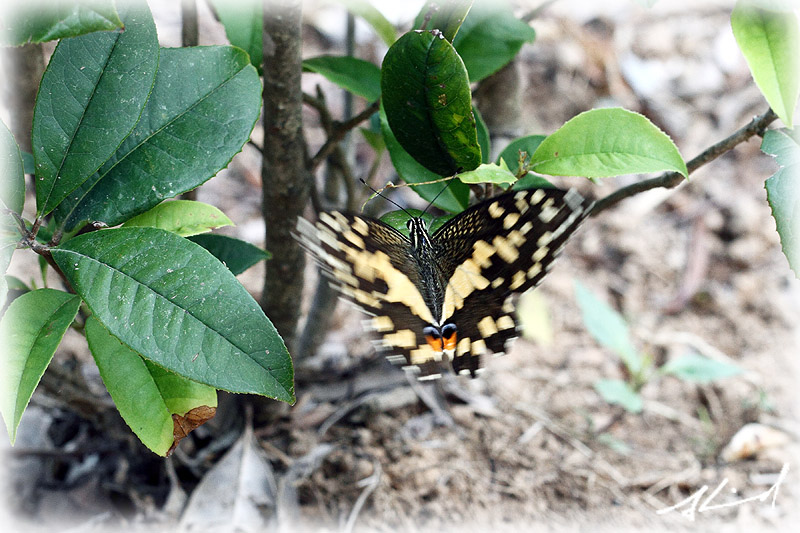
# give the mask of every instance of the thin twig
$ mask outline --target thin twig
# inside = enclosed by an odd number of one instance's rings
[[[687,169],[689,174],[740,144],[746,141],[753,136],[757,135],[761,136],[768,125],[775,120],[778,116],[769,108],[765,113],[754,118],[751,122],[728,137],[708,148],[687,163]],[[683,182],[685,178],[678,172],[668,172],[657,177],[637,182],[622,188],[596,202],[589,215],[595,216],[604,210],[627,198],[648,190],[661,187],[666,188],[672,188]]]
[[[379,109],[379,102],[377,101],[372,104],[350,119],[342,123],[334,122],[334,127],[332,135],[328,138],[316,154],[312,157],[307,166],[309,170],[313,172],[332,151],[335,147],[344,137],[351,130],[367,119]]]
[[[343,530],[344,533],[352,533],[355,522],[363,506],[367,499],[372,493],[379,486],[382,474],[382,469],[379,461],[373,459],[373,465],[374,469],[373,474],[357,483],[360,486],[365,487],[357,499],[349,515]]]

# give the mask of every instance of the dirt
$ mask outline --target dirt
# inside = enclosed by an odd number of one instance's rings
[[[777,169],[773,160],[760,152],[757,137],[697,171],[679,188],[642,193],[587,221],[539,290],[548,310],[553,340],[548,346],[521,337],[507,356],[493,360],[479,379],[411,386],[399,371],[375,359],[359,327],[360,314],[340,304],[332,330],[315,359],[298,362],[298,403],[293,407],[272,407],[270,425],[255,427],[257,439],[279,483],[297,462],[326,443],[334,446],[314,468],[293,482],[297,507],[287,512],[291,529],[341,529],[352,514],[357,531],[412,530],[612,530],[731,531],[759,529],[789,530],[800,521],[800,409],[797,392],[800,375],[800,282],[787,267],[766,199],[763,181]],[[620,105],[644,114],[671,135],[686,160],[767,110],[731,37],[727,7],[688,8],[671,3],[648,10],[626,2],[601,9],[568,2],[551,5],[535,22],[537,43],[524,46],[517,65],[522,84],[524,133],[550,133],[578,112],[602,105]],[[98,467],[68,481],[52,473],[76,470],[65,446],[63,456],[12,454],[10,467],[19,488],[11,511],[34,524],[55,524],[65,516],[82,531],[102,530],[121,518],[131,530],[164,527],[179,514],[166,508],[171,485],[162,460],[146,454],[137,443],[123,439],[97,454]],[[636,415],[604,402],[593,386],[598,380],[627,377],[618,359],[588,335],[573,291],[576,278],[627,318],[637,348],[659,364],[691,352],[737,364],[745,373],[706,385],[655,374],[643,387],[644,411]],[[256,199],[258,157],[247,148],[227,172],[203,185],[199,198],[221,207],[239,225],[229,233],[257,242],[262,238]],[[721,450],[749,422],[777,428],[784,437],[748,459],[725,462]],[[210,433],[200,431],[185,453],[170,459],[188,493],[225,448],[192,463]],[[37,392],[41,424],[62,422],[85,433],[80,443],[91,448],[108,436],[59,409],[48,411],[48,398]],[[597,198],[642,177],[630,175],[593,184],[577,179],[560,181]],[[691,520],[679,510],[659,513],[706,488],[705,498],[722,484],[722,490]],[[263,270],[259,266],[239,277],[252,293],[258,294]],[[59,360],[88,359],[77,341],[56,356]],[[19,482],[20,471],[51,482],[46,487]],[[328,40],[311,37],[304,54],[315,55]],[[378,53],[374,42],[363,42],[360,53]],[[350,369],[333,384],[324,379]],[[314,125],[315,113],[306,109],[307,124]],[[90,382],[97,371],[83,369]]]

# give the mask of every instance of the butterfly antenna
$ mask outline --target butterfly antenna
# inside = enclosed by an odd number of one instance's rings
[[[427,211],[429,209],[442,193],[446,191],[457,176],[452,176],[452,179],[447,180],[447,183],[443,189],[437,193],[435,197],[430,201],[428,205],[420,216],[424,215]]]
[[[363,184],[371,190],[378,196],[382,198],[397,207],[405,213],[412,218],[416,218],[403,207],[368,184],[363,178],[359,178],[362,184]]]

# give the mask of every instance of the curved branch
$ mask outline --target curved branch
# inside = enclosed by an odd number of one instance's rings
[[[756,135],[762,136],[767,126],[775,120],[778,116],[769,108],[765,113],[756,117],[749,123],[728,137],[708,148],[687,163],[687,167],[689,174],[723,154]],[[622,188],[597,201],[592,209],[590,216],[594,216],[606,209],[629,197],[648,190],[661,187],[666,188],[672,188],[684,181],[684,177],[676,172],[668,172],[657,177],[637,182]]]

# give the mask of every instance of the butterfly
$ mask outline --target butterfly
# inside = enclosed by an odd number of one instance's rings
[[[370,316],[364,324],[379,335],[378,348],[386,352],[388,359],[424,379],[437,378],[450,365],[455,373],[475,376],[489,354],[502,355],[518,333],[513,296],[539,284],[570,237],[589,213],[592,204],[575,191],[550,188],[511,191],[477,203],[449,220],[433,233],[429,233],[422,218],[412,217],[407,221],[408,236],[378,219],[338,212],[322,212],[315,225],[303,218],[298,218],[297,237],[345,299],[353,303]]]

